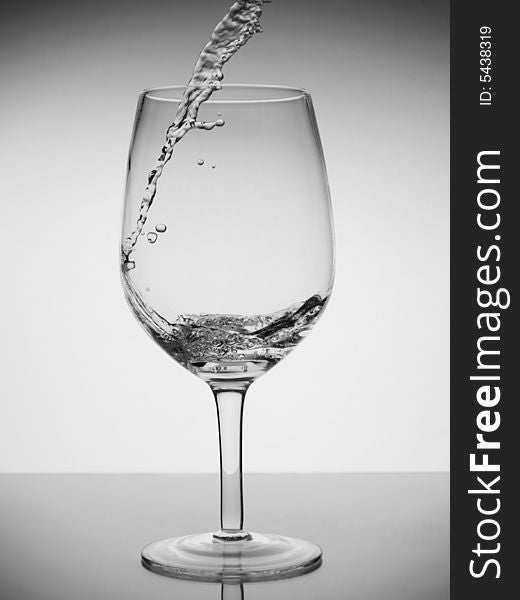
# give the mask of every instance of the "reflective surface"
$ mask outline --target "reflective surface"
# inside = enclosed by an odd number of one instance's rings
[[[166,532],[172,535],[208,530],[218,519],[216,504],[207,500],[218,495],[218,477],[214,475],[0,475],[0,599],[5,600],[138,600],[221,600],[305,599],[400,600],[449,600],[449,479],[447,474],[359,474],[245,475],[249,521],[253,529],[303,536],[316,541],[323,549],[323,564],[318,570],[294,579],[226,586],[213,583],[198,583],[161,577],[144,569],[140,563],[140,549]],[[272,513],[275,493],[277,513]]]

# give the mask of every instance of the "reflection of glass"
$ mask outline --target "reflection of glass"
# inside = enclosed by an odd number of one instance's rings
[[[244,600],[245,596],[244,592],[244,588],[242,584],[238,585],[229,585],[223,583],[221,587],[221,600]]]
[[[139,218],[142,195],[153,163],[184,89],[180,87],[156,89],[141,94],[130,153],[123,228],[122,278],[126,296],[135,315],[152,338],[175,360],[208,383],[216,399],[220,442],[221,484],[221,528],[218,532],[170,539],[148,545],[143,551],[143,562],[150,570],[180,578],[230,582],[288,577],[312,570],[321,564],[321,550],[310,542],[274,535],[251,534],[243,529],[242,462],[242,420],[244,397],[250,384],[282,359],[309,333],[327,303],[333,280],[333,240],[330,204],[325,169],[310,94],[300,89],[263,86],[226,86],[199,108],[198,124],[222,119],[226,125],[211,130],[193,129],[176,147],[174,156],[159,180],[156,197],[131,253],[126,250]]]

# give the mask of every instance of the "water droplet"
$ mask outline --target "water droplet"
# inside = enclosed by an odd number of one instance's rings
[[[157,233],[153,232],[149,232],[147,235],[147,240],[152,244],[156,242],[157,238],[158,238]]]
[[[218,117],[221,117],[222,115],[221,111],[220,113],[219,111],[217,114]]]
[[[216,168],[216,164],[215,163],[211,165],[211,168],[214,169]]]
[[[216,126],[221,127],[225,124],[225,121],[221,118],[220,118],[215,122]]]
[[[155,230],[159,233],[162,233],[166,232],[167,228],[168,227],[164,224],[158,224],[155,226]]]
[[[126,261],[124,264],[124,266],[126,270],[127,271],[131,270],[135,268],[135,262],[133,261]]]
[[[204,161],[203,159],[199,159],[197,162],[198,165],[200,166],[204,165]]]

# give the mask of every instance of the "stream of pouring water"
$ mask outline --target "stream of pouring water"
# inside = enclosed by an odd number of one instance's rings
[[[155,165],[149,174],[147,187],[144,192],[135,229],[123,242],[122,255],[125,271],[135,268],[135,262],[129,258],[139,238],[147,219],[148,213],[156,195],[158,182],[165,166],[172,156],[177,143],[193,128],[209,130],[225,124],[222,119],[210,123],[197,121],[198,112],[202,103],[209,99],[214,91],[220,89],[223,76],[222,69],[225,63],[256,33],[262,31],[260,20],[263,4],[272,0],[237,0],[230,8],[228,12],[215,28],[210,39],[199,56],[191,78],[185,90],[173,122],[167,130],[165,143]]]

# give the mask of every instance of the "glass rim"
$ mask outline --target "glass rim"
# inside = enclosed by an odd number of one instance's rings
[[[306,89],[301,87],[270,84],[252,84],[230,83],[223,83],[221,86],[222,90],[244,89],[249,91],[260,90],[271,92],[272,97],[261,98],[229,99],[215,97],[211,97],[203,103],[205,104],[257,104],[287,102],[299,100],[303,98],[310,98],[310,92]],[[188,87],[187,84],[175,84],[167,86],[160,86],[144,89],[141,94],[147,99],[161,102],[180,103],[184,90]],[[160,96],[161,92],[171,92],[177,90],[180,92],[172,97],[164,96]],[[217,95],[221,90],[215,90]]]

